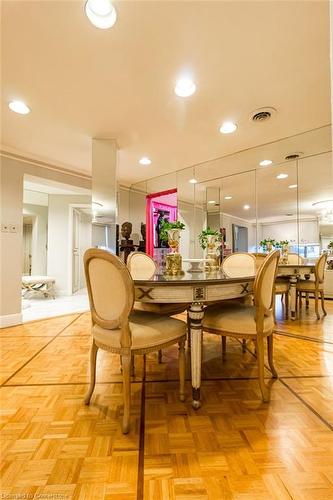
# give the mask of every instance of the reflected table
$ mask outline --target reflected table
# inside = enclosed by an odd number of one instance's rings
[[[188,310],[189,322],[189,331],[191,343],[191,370],[192,392],[192,404],[195,409],[201,407],[200,396],[201,374],[202,342],[202,321],[204,314],[204,305],[218,301],[243,297],[251,293],[253,289],[254,276],[231,278],[226,277],[222,271],[211,272],[192,273],[186,272],[180,276],[168,276],[160,274],[156,274],[149,279],[142,278],[134,280],[135,292],[135,300],[147,303],[178,303],[191,304]]]
[[[297,283],[300,277],[305,277],[303,278],[309,279],[311,274],[315,273],[315,262],[308,262],[297,265],[293,264],[284,264],[280,263],[278,266],[278,277],[288,277],[290,285],[290,309],[291,319],[294,320],[296,319],[296,302],[297,298],[296,289]]]

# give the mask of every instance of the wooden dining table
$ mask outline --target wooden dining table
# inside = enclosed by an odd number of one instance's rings
[[[228,278],[221,270],[212,272],[199,272],[193,273],[187,272],[179,276],[167,276],[163,274],[156,274],[148,279],[143,276],[134,280],[135,292],[135,300],[146,303],[168,303],[189,304],[188,309],[189,330],[191,350],[192,407],[197,409],[201,406],[200,395],[201,377],[202,343],[203,332],[202,323],[205,305],[211,304],[218,301],[230,299],[240,298],[252,293],[255,276],[232,278]]]

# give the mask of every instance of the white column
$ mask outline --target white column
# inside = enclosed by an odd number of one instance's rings
[[[92,229],[92,245],[106,247],[115,253],[116,247],[116,229],[117,207],[117,145],[115,139],[101,139],[95,138],[92,142],[92,207],[94,218]]]

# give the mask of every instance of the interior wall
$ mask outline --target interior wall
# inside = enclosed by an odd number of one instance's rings
[[[223,212],[222,217],[222,225],[226,230],[226,249],[232,249],[232,225],[234,224],[248,228],[248,252],[256,252],[257,243],[256,224],[230,215]]]
[[[296,219],[289,221],[283,221],[268,223],[263,223],[258,225],[258,243],[262,240],[268,238],[272,238],[278,241],[283,240],[287,240],[292,243],[298,244],[313,243],[319,243],[319,230],[318,223],[316,219],[301,221],[299,223],[299,242],[298,239],[298,225]]]
[[[0,159],[0,209],[1,225],[13,225],[16,232],[1,232],[0,247],[0,273],[1,279],[0,302],[0,327],[10,326],[21,322],[21,292],[23,225],[22,215],[23,211],[23,182],[25,174],[45,178],[75,186],[91,189],[91,181],[88,176],[72,174],[52,168],[47,168],[26,160],[22,161],[2,155]]]
[[[70,206],[72,205],[91,204],[91,197],[79,195],[55,195],[49,194],[48,239],[47,274],[55,278],[55,289],[56,295],[71,295],[72,291],[71,271],[72,253],[72,234],[71,230],[72,224]]]
[[[48,215],[48,207],[46,206],[27,204],[23,204],[23,214],[31,216],[33,218],[32,231],[32,244],[31,253],[32,257],[31,264],[31,275],[46,275],[47,271],[47,237]]]
[[[83,261],[83,257],[86,250],[91,247],[92,235],[92,231],[91,216],[85,213],[81,212],[80,215],[80,232],[79,230],[80,240],[79,244],[80,246],[79,250],[80,258],[80,287],[81,289],[86,287],[85,273],[84,268]]]

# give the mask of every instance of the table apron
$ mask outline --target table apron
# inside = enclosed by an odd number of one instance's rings
[[[243,283],[214,283],[210,284],[174,285],[170,284],[160,286],[152,284],[152,286],[145,286],[135,285],[135,300],[147,303],[177,303],[200,302],[211,302],[241,297],[243,297],[252,292],[253,288],[253,282],[244,281]]]

